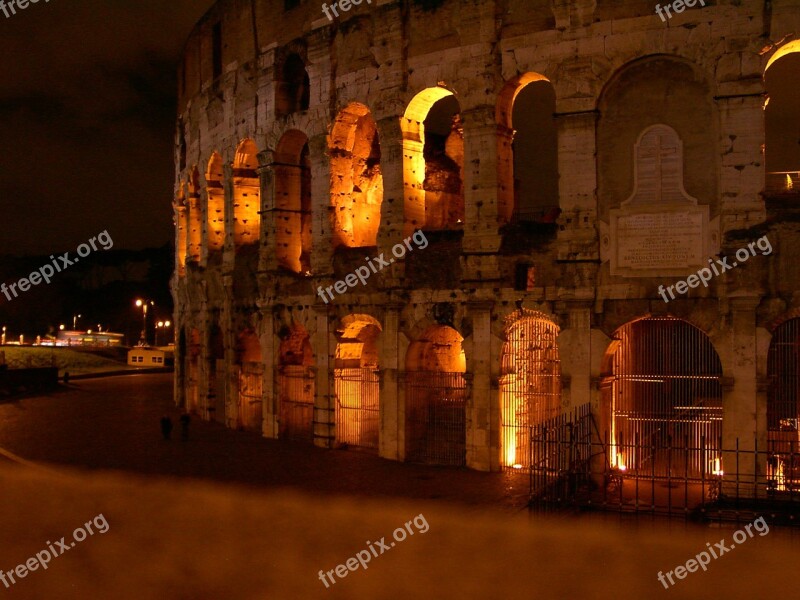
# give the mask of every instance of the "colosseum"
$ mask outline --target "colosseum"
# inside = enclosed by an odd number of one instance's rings
[[[219,0],[197,25],[185,45],[179,78],[174,215],[176,227],[176,403],[194,414],[236,428],[331,449],[368,451],[385,459],[554,476],[581,461],[623,479],[715,481],[749,495],[792,493],[800,482],[798,391],[800,387],[800,272],[790,255],[800,236],[800,98],[800,6],[796,0],[680,0],[661,6],[650,0],[339,0],[329,5],[306,0]]]

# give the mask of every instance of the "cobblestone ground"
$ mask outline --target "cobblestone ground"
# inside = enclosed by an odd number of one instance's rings
[[[192,419],[189,442],[181,442],[177,418],[180,414],[172,403],[172,375],[138,375],[77,381],[66,389],[49,396],[27,398],[0,404],[0,446],[26,459],[96,469],[116,469],[141,473],[195,477],[267,487],[289,487],[316,493],[437,499],[489,509],[512,511],[523,507],[526,499],[525,481],[502,474],[404,464],[386,460],[359,451],[327,450],[303,444],[265,439],[257,434],[230,430],[219,424]],[[171,442],[161,438],[159,419],[169,413],[175,424]]]

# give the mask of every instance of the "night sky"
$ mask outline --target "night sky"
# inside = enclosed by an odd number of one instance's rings
[[[137,249],[165,245],[172,237],[173,142],[176,116],[176,67],[183,45],[192,27],[212,4],[214,0],[49,0],[42,0],[7,18],[0,11],[0,228],[0,254],[44,254],[75,249],[78,244],[107,229],[117,248]]]
[[[107,229],[117,248],[138,249],[165,245],[172,239],[173,142],[176,114],[176,69],[182,46],[193,26],[212,4],[213,0],[40,0],[9,18],[0,13],[0,130],[0,255],[48,254],[68,250]],[[775,170],[796,169],[800,134],[797,118],[787,118],[783,110],[798,103],[798,55],[776,62],[775,71],[788,70],[772,87],[788,86],[794,95],[781,106],[771,106],[773,130],[784,132],[779,154],[790,159],[769,160]]]

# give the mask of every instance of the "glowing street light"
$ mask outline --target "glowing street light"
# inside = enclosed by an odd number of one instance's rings
[[[146,326],[148,306],[154,306],[154,302],[146,300],[140,299],[135,300],[135,306],[142,308],[143,316],[143,326],[141,334],[140,345],[145,346],[147,345],[146,330],[147,326]]]
[[[157,322],[156,327],[156,346],[158,346],[159,330],[162,329],[166,329],[170,327],[172,323],[168,320],[165,321],[161,321]]]
[[[77,319],[82,318],[82,314],[78,314],[73,316],[73,330],[77,330]]]

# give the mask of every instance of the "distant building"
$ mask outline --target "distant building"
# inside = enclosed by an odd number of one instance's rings
[[[160,348],[143,346],[138,346],[129,350],[127,363],[129,366],[148,367],[161,367],[173,363],[173,357],[172,352]]]
[[[61,331],[60,330],[54,343],[55,346],[77,346],[100,347],[115,347],[123,345],[124,335],[119,333],[103,332],[62,331]]]

